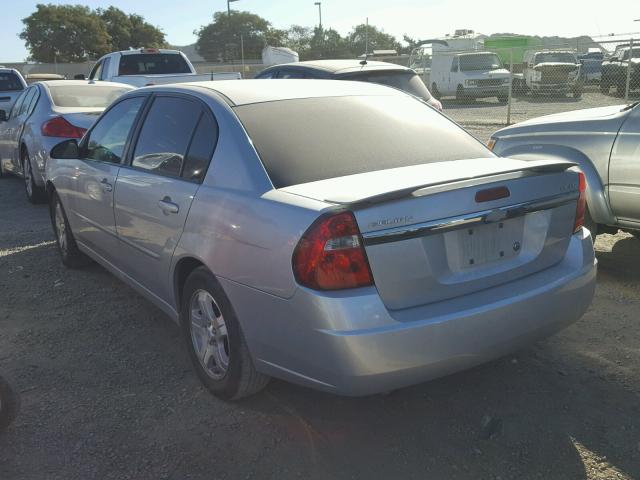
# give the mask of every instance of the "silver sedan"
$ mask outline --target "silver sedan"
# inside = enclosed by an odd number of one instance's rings
[[[27,198],[34,203],[45,201],[45,167],[50,150],[63,139],[70,138],[79,139],[109,104],[121,95],[134,88],[123,84],[103,82],[99,84],[85,81],[57,80],[36,83],[27,88],[16,100],[9,112],[5,112],[4,121],[0,120],[0,176],[6,172],[24,176]]]
[[[271,376],[342,395],[366,395],[418,383],[484,362],[551,334],[579,319],[591,303],[595,285],[596,266],[590,233],[583,228],[585,177],[570,162],[543,159],[533,162],[499,158],[443,115],[406,93],[380,85],[319,80],[209,82],[146,88],[127,93],[107,110],[80,141],[69,140],[53,148],[47,172],[52,221],[63,264],[78,268],[92,258],[137,290],[179,323],[196,372],[212,393],[229,400],[260,391]]]

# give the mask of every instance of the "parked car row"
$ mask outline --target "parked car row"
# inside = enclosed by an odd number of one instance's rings
[[[73,269],[96,261],[150,300],[180,325],[194,368],[205,386],[220,398],[237,399],[260,391],[272,376],[336,394],[364,395],[407,386],[476,365],[551,334],[582,317],[594,294],[596,267],[591,234],[616,228],[640,232],[638,168],[633,161],[640,129],[640,106],[630,105],[552,116],[497,131],[488,149],[444,115],[413,70],[365,61],[322,61],[270,67],[254,80],[182,83],[139,88],[103,81],[57,81],[34,84],[23,92],[0,131],[0,167],[24,175],[31,200],[45,193],[62,262]],[[46,143],[21,143],[27,132],[47,138]]]

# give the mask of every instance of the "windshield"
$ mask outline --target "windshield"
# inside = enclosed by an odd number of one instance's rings
[[[21,91],[25,88],[15,73],[9,73],[0,73],[0,91]]]
[[[123,55],[120,60],[119,69],[119,75],[144,75],[167,74],[183,74],[192,73],[188,64],[182,56],[178,54],[168,54],[159,53],[155,54],[135,54]]]
[[[632,58],[640,58],[640,48],[633,48],[632,54]],[[628,49],[624,51],[623,56],[623,60],[628,60],[630,55],[630,49]]]
[[[460,71],[479,71],[494,70],[502,68],[502,64],[497,54],[483,54],[461,55],[459,57],[460,67]]]
[[[544,63],[577,63],[575,55],[569,52],[548,52],[544,53],[539,53],[535,55],[535,64]]]
[[[355,96],[312,98],[257,103],[235,107],[235,111],[247,130],[272,182],[276,188],[378,170],[463,159],[487,158],[491,156],[490,152],[469,134],[427,105],[410,97],[392,94],[388,96]]]
[[[431,94],[423,82],[419,75],[411,71],[402,71],[392,72],[387,71],[383,72],[363,72],[356,75],[351,75],[343,77],[344,79],[381,84],[399,89],[427,101],[431,99]]]
[[[98,108],[104,108],[109,105],[121,95],[130,90],[122,87],[91,85],[70,85],[68,86],[50,86],[49,89],[54,105],[60,107],[75,107]]]

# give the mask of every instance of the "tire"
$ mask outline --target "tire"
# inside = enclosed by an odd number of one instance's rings
[[[57,193],[54,191],[51,196],[50,209],[50,215],[53,229],[62,262],[66,267],[73,268],[80,268],[91,263],[91,260],[83,253],[79,249],[77,245],[70,226],[63,206]]]
[[[462,85],[458,85],[457,89],[456,90],[456,100],[468,100],[463,88]]]
[[[576,84],[573,90],[573,97],[574,99],[578,99],[582,98],[582,96],[584,88],[582,83],[577,83],[579,84]]]
[[[640,231],[635,231],[631,232],[634,237],[638,240],[640,240]]]
[[[605,95],[609,95],[610,91],[610,85],[608,82],[601,80],[600,86],[600,90],[601,94]]]
[[[616,95],[619,97],[623,97],[625,96],[626,88],[626,78],[622,79],[619,79],[616,84]]]
[[[27,150],[23,148],[21,156],[21,162],[23,174],[23,178],[25,183],[25,190],[28,200],[33,204],[45,203],[46,200],[45,189],[35,184],[31,160]]]
[[[498,96],[497,98],[499,103],[507,103],[509,98],[508,96]]]
[[[442,99],[441,98],[441,95],[439,91],[435,82],[432,84],[432,88],[431,92],[432,96],[438,100]]]
[[[271,378],[256,371],[237,317],[229,300],[215,277],[204,267],[198,267],[188,277],[182,290],[181,325],[183,335],[194,368],[198,376],[207,389],[216,397],[226,400],[235,400],[255,394],[265,388]]]
[[[6,429],[13,421],[17,416],[20,406],[19,396],[13,391],[6,380],[0,377],[0,431]]]

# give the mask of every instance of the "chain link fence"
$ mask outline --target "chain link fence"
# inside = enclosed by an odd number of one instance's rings
[[[623,104],[640,99],[640,35],[636,39],[629,35],[622,38],[607,37],[585,40],[567,41],[551,44],[534,38],[520,37],[486,38],[482,42],[467,38],[460,38],[457,44],[469,44],[470,48],[451,48],[455,41],[449,40],[447,45],[432,44],[413,51],[408,64],[419,73],[434,95],[442,101],[445,112],[452,118],[467,127],[480,126],[502,126],[545,115],[573,110]]]

